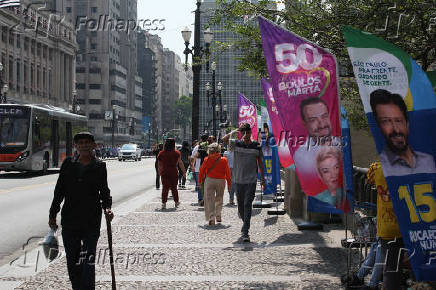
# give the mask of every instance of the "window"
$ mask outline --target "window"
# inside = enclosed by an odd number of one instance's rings
[[[103,115],[99,113],[90,113],[89,115],[89,119],[104,119],[104,115]]]
[[[89,72],[95,74],[100,74],[101,73],[101,69],[99,68],[91,68],[90,67]]]
[[[97,44],[95,43],[91,43],[90,47],[92,48],[90,49],[96,49],[97,48]]]
[[[76,67],[76,73],[85,73],[86,72],[86,68],[84,67]]]
[[[76,83],[76,89],[86,89],[86,84],[84,83]]]
[[[89,84],[89,89],[101,89],[101,84]]]
[[[89,99],[88,102],[90,104],[98,105],[101,104],[101,99]]]
[[[97,13],[97,7],[91,7],[91,13]]]
[[[94,56],[91,56],[90,59],[92,61],[98,61],[98,57]]]
[[[66,7],[66,13],[71,13],[72,12],[72,8],[70,7]]]

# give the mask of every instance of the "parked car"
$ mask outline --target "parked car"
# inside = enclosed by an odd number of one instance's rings
[[[139,146],[135,144],[124,144],[119,151],[118,158],[119,161],[124,161],[130,159],[136,161],[141,161],[141,148],[139,148]]]

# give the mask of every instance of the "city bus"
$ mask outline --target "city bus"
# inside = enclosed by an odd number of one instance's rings
[[[29,171],[38,172],[45,174],[49,168],[58,168],[67,156],[72,156],[73,152],[73,135],[81,131],[88,131],[87,121],[87,117],[70,113],[66,110],[49,105],[38,105],[0,104],[0,171]]]

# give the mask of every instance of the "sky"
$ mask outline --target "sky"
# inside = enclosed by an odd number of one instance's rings
[[[161,31],[150,31],[150,33],[159,35],[161,37],[163,46],[173,51],[184,60],[183,51],[185,47],[181,32],[185,26],[189,27],[192,32],[194,29],[194,14],[193,12],[196,8],[196,0],[138,0],[138,20],[145,20],[150,19],[152,22],[154,19],[165,20],[162,23],[165,29]],[[193,40],[193,35],[191,38],[191,47]]]

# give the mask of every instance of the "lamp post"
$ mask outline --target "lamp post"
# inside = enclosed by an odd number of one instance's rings
[[[221,92],[223,87],[221,82],[218,82],[217,87],[218,91],[218,95],[215,86],[215,79],[216,63],[212,62],[211,66],[212,72],[212,91],[210,94],[210,88],[211,90],[210,82],[206,83],[206,90],[208,102],[208,107],[209,105],[209,98],[212,97],[212,109],[213,113],[212,120],[212,133],[216,138],[216,125],[217,115],[219,116],[219,120],[223,119],[222,118],[222,107]],[[219,106],[217,103],[217,97],[219,100]]]
[[[118,119],[118,115],[116,113],[116,107],[114,104],[112,107],[112,148],[114,148],[115,134],[116,120]]]
[[[134,136],[135,134],[135,118],[134,113],[131,114],[130,123],[130,129],[129,127],[130,132],[129,132],[131,136]]]
[[[148,144],[148,148],[151,148],[151,136],[152,132],[151,128],[151,124],[149,121],[148,126],[148,140],[149,138],[148,142],[149,140]]]
[[[201,13],[200,8],[201,4],[201,0],[197,0],[196,4],[198,9],[195,10],[194,45],[192,49],[189,48],[189,43],[192,33],[192,32],[187,26],[182,32],[182,36],[184,40],[186,47],[184,51],[185,57],[185,69],[187,69],[188,57],[189,54],[192,54],[193,85],[192,117],[192,140],[198,140],[199,122],[199,106],[200,86],[200,82],[201,60],[204,52],[208,58],[209,52],[209,47],[211,42],[213,38],[213,33],[208,29],[204,31],[204,39],[206,46],[204,50],[200,45],[200,15]]]

